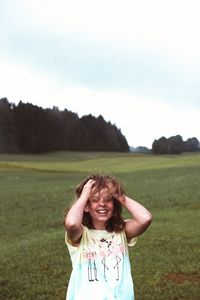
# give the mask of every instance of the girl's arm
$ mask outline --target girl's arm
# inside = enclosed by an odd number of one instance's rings
[[[75,243],[81,238],[83,231],[82,221],[84,212],[92,187],[94,183],[94,180],[89,179],[86,183],[83,188],[82,192],[80,196],[73,205],[70,209],[68,213],[65,218],[65,229],[67,230],[67,234],[70,240]]]
[[[134,219],[127,220],[125,224],[125,232],[128,240],[129,240],[143,233],[148,227],[151,223],[152,219],[152,216],[150,212],[143,206],[136,201],[124,195],[123,200],[120,196],[118,199],[126,209],[132,214],[133,218]],[[121,199],[121,201],[120,201],[120,197]]]

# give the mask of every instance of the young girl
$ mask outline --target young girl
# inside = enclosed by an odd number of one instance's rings
[[[125,195],[121,184],[115,178],[105,175],[91,175],[82,181],[76,190],[76,200],[71,208],[65,218],[65,225],[66,233],[65,237],[72,263],[73,268],[68,287],[66,300],[134,300],[134,294],[128,250],[128,246],[133,246],[136,242],[136,237],[145,231],[150,224],[152,219],[151,213],[139,203]],[[126,208],[134,218],[123,221],[122,215],[122,206]]]

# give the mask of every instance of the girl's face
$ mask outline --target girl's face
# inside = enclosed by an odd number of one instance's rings
[[[89,213],[92,219],[94,228],[97,229],[105,229],[106,223],[112,216],[113,215],[114,205],[113,199],[109,192],[107,188],[103,188],[98,192],[94,193],[89,199],[85,209],[85,211]]]

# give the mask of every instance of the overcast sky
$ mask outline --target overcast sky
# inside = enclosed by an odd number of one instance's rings
[[[100,0],[55,0],[1,0],[0,23],[0,98],[7,97],[10,102],[18,103],[20,100],[45,107],[57,106],[61,109],[71,110],[79,115],[91,114],[95,116],[102,115],[106,121],[110,121],[118,127],[126,137],[130,146],[144,146],[151,147],[153,140],[163,136],[167,137],[178,134],[182,135],[183,139],[195,136],[200,140],[200,8],[200,0],[170,0],[166,1],[158,0]]]

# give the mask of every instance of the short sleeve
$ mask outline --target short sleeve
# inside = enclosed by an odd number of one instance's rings
[[[128,240],[128,247],[131,247],[135,246],[136,242],[137,244],[137,237],[132,238],[129,242]]]
[[[65,242],[68,247],[72,247],[75,248],[77,247],[73,246],[73,244],[71,240],[69,238],[67,234],[67,231],[65,231]]]
[[[68,247],[72,246],[73,248],[77,248],[78,246],[73,245],[73,244],[72,240],[68,237],[67,230],[65,230],[65,242]],[[82,237],[85,235],[86,227],[82,225],[83,229],[83,231],[82,236],[80,240],[82,240]]]
[[[70,239],[68,238],[67,231],[65,231],[65,242],[69,250],[70,254],[74,253],[74,251],[75,253],[77,248],[75,245],[74,247]]]
[[[75,263],[79,252],[79,246],[77,247],[72,245],[72,243],[70,239],[69,239],[67,235],[67,231],[65,231],[65,242],[67,246],[69,253],[72,264],[73,267]]]
[[[135,245],[137,241],[137,237],[133,237],[130,241],[127,241],[128,248],[129,247],[131,247],[135,246]],[[129,221],[127,220],[129,219],[125,220],[125,222]]]

